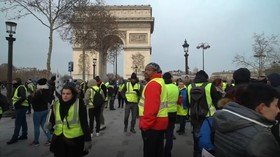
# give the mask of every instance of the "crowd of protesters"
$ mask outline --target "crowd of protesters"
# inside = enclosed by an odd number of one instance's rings
[[[139,117],[139,125],[143,141],[143,157],[172,157],[173,141],[176,137],[174,131],[177,122],[179,127],[175,130],[179,136],[185,134],[186,121],[190,121],[192,129],[193,145],[193,157],[201,157],[206,152],[218,157],[245,157],[249,156],[260,157],[277,157],[280,153],[280,139],[279,135],[280,105],[280,73],[275,73],[252,80],[250,71],[244,67],[233,72],[233,80],[229,83],[220,78],[210,81],[207,73],[202,70],[197,72],[193,80],[188,78],[175,80],[169,72],[163,73],[159,65],[153,62],[146,65],[143,74],[146,83],[142,83],[134,72],[128,80],[118,79],[111,79],[105,84],[99,76],[86,82],[81,80],[63,80],[53,77],[49,80],[42,78],[35,82],[29,80],[24,83],[19,77],[13,80],[12,106],[15,111],[15,126],[12,138],[6,143],[9,145],[28,138],[28,126],[26,120],[26,114],[30,114],[32,108],[33,112],[34,138],[30,146],[39,146],[40,126],[47,139],[44,145],[50,145],[50,151],[59,157],[82,156],[87,155],[92,146],[91,140],[92,136],[100,136],[100,131],[106,129],[104,113],[105,107],[115,113],[114,99],[118,98],[118,108],[124,108],[124,132],[136,133],[135,127],[137,118]],[[2,116],[4,106],[7,102],[6,98],[1,94],[0,116]],[[130,112],[132,116],[129,126]],[[60,83],[60,89],[56,83]]]

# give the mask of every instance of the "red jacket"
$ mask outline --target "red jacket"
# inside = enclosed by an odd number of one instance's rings
[[[144,130],[144,131],[152,129],[153,130],[166,130],[168,125],[168,117],[157,117],[158,112],[159,112],[161,100],[160,101],[161,89],[161,85],[155,81],[154,81],[147,83],[144,93],[145,98],[144,105],[144,111],[143,116],[140,117],[140,120],[139,125],[140,129]],[[157,78],[161,78],[163,76],[160,74],[154,74],[151,79]]]

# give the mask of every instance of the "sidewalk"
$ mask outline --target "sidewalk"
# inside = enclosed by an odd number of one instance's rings
[[[116,110],[112,111],[105,109],[105,121],[107,128],[103,131],[100,132],[100,136],[98,137],[95,136],[92,138],[93,146],[88,156],[101,157],[142,157],[143,155],[142,151],[143,147],[143,143],[142,139],[141,134],[138,127],[138,120],[137,118],[136,131],[136,135],[129,132],[125,133],[123,131],[124,124],[123,123],[124,113],[124,109],[116,108]],[[14,127],[14,119],[8,118],[2,118],[0,121],[0,157],[50,157],[54,155],[49,151],[49,147],[44,145],[46,138],[43,132],[41,130],[40,139],[40,146],[36,147],[29,146],[33,139],[34,138],[33,133],[33,125],[32,114],[27,116],[28,130],[28,140],[20,141],[16,143],[11,145],[7,145],[6,142],[9,141],[13,133]],[[192,156],[192,150],[193,146],[192,137],[190,129],[190,125],[188,122],[187,125],[186,134],[180,136],[175,133],[176,139],[174,143],[172,154],[173,157],[179,157]],[[179,126],[176,126],[175,130],[176,132],[176,128]],[[129,122],[130,125],[130,119]]]

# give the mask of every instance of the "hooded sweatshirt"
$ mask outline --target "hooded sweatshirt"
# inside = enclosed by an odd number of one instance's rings
[[[216,149],[216,157],[279,157],[280,151],[280,147],[270,131],[271,126],[276,122],[268,120],[257,112],[244,106],[240,105],[235,102],[230,103],[221,110],[217,111],[214,117],[214,121],[215,135],[214,142]]]

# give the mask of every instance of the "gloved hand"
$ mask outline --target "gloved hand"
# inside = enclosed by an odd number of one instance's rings
[[[86,151],[86,152],[90,150],[92,147],[92,142],[90,141],[86,141],[84,144],[84,151]]]
[[[46,124],[45,122],[44,129],[49,132],[50,132],[52,128],[53,128],[52,123],[48,122]]]

